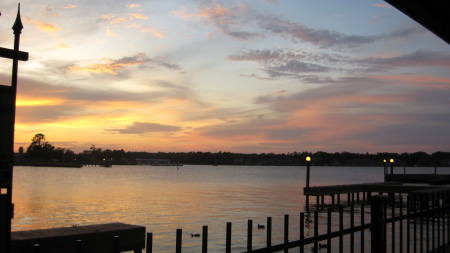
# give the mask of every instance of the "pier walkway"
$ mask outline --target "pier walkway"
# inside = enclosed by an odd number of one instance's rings
[[[321,201],[322,210],[324,207],[324,196],[331,196],[331,204],[332,206],[341,204],[341,194],[347,194],[347,204],[350,205],[355,203],[355,194],[356,196],[356,202],[360,203],[360,194],[362,194],[362,202],[370,201],[369,200],[372,193],[376,193],[380,195],[387,194],[391,197],[402,194],[415,195],[431,194],[435,191],[440,191],[446,188],[450,189],[450,186],[443,186],[446,185],[450,185],[450,174],[398,174],[386,173],[386,167],[384,177],[385,182],[361,184],[335,185],[327,186],[305,187],[304,190],[304,194],[306,197],[306,207],[309,208],[309,196],[316,196],[316,207],[318,208]],[[416,184],[414,185],[404,185],[406,184]]]

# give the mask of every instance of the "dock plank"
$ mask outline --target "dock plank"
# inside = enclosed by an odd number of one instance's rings
[[[46,229],[42,229],[23,231],[14,231],[11,235],[11,243],[12,253],[23,253],[32,252],[33,247],[36,243],[41,245],[41,252],[52,253],[74,253],[76,240],[83,240],[83,252],[90,253],[106,253],[112,252],[113,246],[113,240],[114,236],[120,236],[120,251],[129,251],[134,250],[136,253],[145,248],[145,227],[121,223],[110,223],[103,224],[80,226]]]

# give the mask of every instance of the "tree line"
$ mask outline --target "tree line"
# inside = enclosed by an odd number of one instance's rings
[[[394,166],[445,166],[450,167],[450,152],[437,152],[430,154],[425,152],[399,153],[378,152],[377,154],[341,152],[329,153],[321,151],[313,153],[305,151],[301,152],[296,151],[278,154],[272,153],[253,153],[211,152],[155,152],[157,153],[117,150],[97,148],[94,144],[88,149],[77,154],[72,150],[53,146],[46,139],[44,134],[38,133],[31,139],[31,143],[25,151],[21,146],[18,154],[15,158],[15,164],[23,164],[29,162],[44,162],[49,163],[53,162],[86,164],[107,162],[112,164],[121,165],[130,165],[137,164],[137,159],[162,159],[169,160],[173,163],[190,164],[229,165],[283,165],[304,166],[306,163],[306,157],[311,157],[311,164],[318,166],[383,166],[384,160],[386,160],[388,165],[390,159],[394,159]]]

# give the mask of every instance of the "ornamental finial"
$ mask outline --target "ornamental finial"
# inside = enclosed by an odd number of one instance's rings
[[[20,16],[20,2],[18,5],[18,10],[16,19],[14,24],[12,28],[14,32],[14,34],[20,34],[23,28],[23,26]]]

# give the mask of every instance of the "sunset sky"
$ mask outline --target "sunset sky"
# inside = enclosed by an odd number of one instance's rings
[[[104,149],[155,152],[224,151],[248,153],[310,151],[374,153],[383,152],[450,151],[450,45],[396,9],[381,0],[208,0],[148,0],[144,1],[112,0],[24,0],[20,2],[23,26],[20,49],[30,53],[29,61],[19,63],[19,77],[16,122],[15,149],[28,147],[35,133],[43,133],[52,145],[80,152],[94,146]],[[18,1],[2,0],[0,6],[0,47],[13,48],[12,26],[17,12]],[[11,60],[0,58],[0,84],[9,85],[11,76]]]

